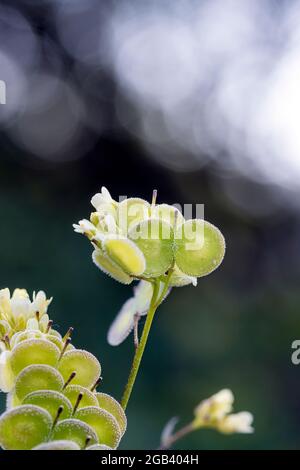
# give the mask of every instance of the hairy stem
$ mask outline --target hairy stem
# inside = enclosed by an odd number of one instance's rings
[[[149,309],[143,331],[140,341],[136,347],[136,349],[130,373],[124,392],[121,402],[123,409],[125,410],[131,395],[132,391],[139,369],[149,334],[154,316],[156,311],[160,304],[163,300],[168,290],[170,278],[173,271],[172,267],[168,272],[168,273],[164,281],[164,287],[159,297],[160,282],[156,280],[153,284],[153,293]]]
[[[155,282],[153,293],[149,310],[147,315],[146,320],[141,338],[136,350],[133,361],[130,373],[124,392],[122,399],[121,404],[124,410],[126,409],[129,400],[131,395],[132,391],[138,372],[147,341],[151,327],[154,316],[158,306],[156,302],[159,289],[159,284]]]

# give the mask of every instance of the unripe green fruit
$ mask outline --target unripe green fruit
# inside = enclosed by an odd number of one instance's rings
[[[174,237],[173,230],[170,224],[158,219],[150,219],[134,225],[129,232],[128,237],[134,242],[144,255],[146,262],[146,267],[143,275],[147,277],[158,277],[164,274],[172,265],[174,257],[173,247],[174,243]]]
[[[103,272],[119,282],[126,285],[130,284],[134,279],[131,277],[114,262],[105,254],[101,251],[99,249],[95,249],[92,255],[92,259],[96,266],[102,270]]]
[[[68,440],[59,440],[55,441],[49,442],[42,444],[41,444],[33,448],[32,450],[47,450],[45,451],[54,450],[80,450],[80,449],[79,445],[72,441]]]
[[[182,225],[178,227],[175,233],[175,256],[176,264],[182,272],[189,276],[201,277],[207,275],[216,269],[223,260],[225,252],[225,241],[221,232],[213,225],[203,220],[189,220]]]
[[[128,233],[130,229],[133,225],[149,218],[150,214],[150,204],[146,201],[140,198],[129,198],[122,201],[118,206],[117,217],[117,221],[118,225],[121,229],[124,234]]]
[[[50,342],[42,339],[29,339],[22,342],[16,345],[12,352],[11,359],[11,366],[14,373],[16,375],[22,371],[26,367],[33,364],[44,364],[55,367],[57,366],[58,360],[60,355],[60,351],[57,346]]]
[[[33,405],[23,405],[6,412],[0,417],[0,444],[3,449],[12,450],[28,450],[47,440],[48,439],[52,424],[52,420],[50,414],[45,410]]]
[[[16,381],[15,390],[18,399],[23,400],[25,396],[34,391],[41,390],[48,390],[61,391],[64,385],[64,381],[61,374],[54,368],[50,366],[46,365],[34,365],[30,366],[27,366],[18,376]]]
[[[101,373],[101,367],[99,361],[90,353],[84,350],[75,349],[65,353],[61,359],[58,366],[58,369],[66,382],[72,373],[72,372],[76,372],[76,375],[73,380],[72,384],[80,385],[87,388],[91,388],[99,378]]]
[[[104,444],[113,448],[115,448],[118,446],[121,436],[121,432],[118,424],[115,418],[111,414],[104,410],[97,407],[90,406],[90,407],[81,408],[77,413],[76,411],[75,417],[86,423],[92,427],[96,433],[100,444]]]
[[[116,420],[117,421],[121,431],[122,437],[124,433],[125,433],[127,425],[127,419],[124,411],[122,407],[114,398],[107,394],[103,393],[96,393],[97,400],[100,407],[110,413]]]
[[[103,244],[104,250],[111,260],[112,260],[124,271],[128,274],[132,276],[138,276],[144,273],[146,264],[144,255],[134,242],[125,237],[122,238],[114,236],[107,236]]]
[[[85,449],[88,450],[101,450],[99,451],[106,450],[113,450],[112,448],[103,444],[97,444],[90,446]]]
[[[87,441],[92,444],[98,443],[97,435],[91,426],[90,426],[81,420],[77,419],[68,419],[59,422],[55,427],[51,436],[52,440],[70,440],[76,443],[80,448],[80,449],[84,449]]]
[[[8,333],[2,340],[0,351],[0,386],[2,391],[7,392],[6,406],[8,410],[0,416],[0,446],[9,450],[29,449],[40,450],[77,450],[91,448],[99,443],[98,436],[104,441],[100,444],[101,449],[116,447],[125,428],[126,417],[121,415],[120,405],[115,400],[109,401],[109,396],[99,405],[95,390],[100,381],[101,365],[94,355],[84,350],[76,349],[70,344],[73,328],[69,328],[63,339],[57,331],[51,328],[52,322],[45,313],[40,321],[34,315],[27,321],[23,321],[25,330],[16,331],[8,324]],[[6,325],[1,322],[2,331],[6,331]],[[20,291],[21,300],[25,292]],[[111,414],[103,408],[111,409]],[[8,306],[6,316],[10,311]],[[39,299],[43,301],[41,294]],[[121,432],[118,421],[122,428]]]
[[[77,409],[79,409],[83,407],[92,406],[97,406],[98,404],[97,398],[96,398],[95,394],[86,388],[79,385],[70,385],[64,390],[64,394],[68,399],[72,405],[72,407],[74,407],[80,394],[82,397],[79,404]]]
[[[71,417],[73,409],[72,405],[68,398],[61,393],[53,390],[45,390],[41,391],[32,392],[24,397],[23,404],[30,404],[38,406],[48,411],[54,421],[56,417],[59,408],[62,407],[62,411],[58,418],[58,420],[66,419]]]

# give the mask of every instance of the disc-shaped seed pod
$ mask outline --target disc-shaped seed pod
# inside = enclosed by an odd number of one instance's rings
[[[154,218],[157,218],[162,220],[170,224],[174,230],[175,225],[181,225],[185,220],[182,214],[176,207],[166,204],[159,204],[154,207],[151,212],[151,216]]]
[[[124,271],[105,254],[101,251],[99,249],[95,249],[92,255],[93,263],[106,274],[121,283],[126,285],[130,284],[134,279],[131,277]]]
[[[58,367],[59,372],[61,373],[66,382],[71,375],[74,371],[76,374],[71,383],[75,385],[80,385],[87,388],[91,388],[99,378],[101,374],[101,367],[99,362],[94,355],[84,350],[75,349],[70,351],[66,352],[60,360]]]
[[[101,450],[99,451],[108,450],[113,450],[112,448],[103,444],[94,444],[96,445],[89,446],[85,449],[88,450]]]
[[[64,381],[62,375],[54,368],[50,366],[46,365],[32,365],[26,367],[18,376],[16,380],[15,392],[19,400],[23,400],[25,396],[32,392],[39,390],[48,390],[61,391],[64,385]]]
[[[199,277],[207,275],[216,269],[223,260],[225,252],[225,240],[220,230],[210,223],[203,220],[189,220],[182,225],[178,227],[175,233],[175,258],[177,266],[181,271],[189,276],[194,276]]]
[[[173,238],[174,236],[172,227],[168,223],[154,218],[144,221],[132,227],[128,235],[131,240],[135,243],[144,255],[146,262],[146,268],[143,274],[146,277],[158,277],[164,274],[169,269],[173,262],[174,257],[173,246]]]
[[[176,264],[174,265],[173,271],[170,278],[169,285],[172,287],[182,287],[190,284],[197,285],[197,278],[192,276],[189,276],[184,273],[180,270]]]
[[[18,344],[13,348],[11,358],[11,366],[13,371],[15,375],[19,374],[24,368],[30,365],[35,364],[43,364],[55,367],[57,366],[60,354],[60,350],[52,342],[41,339],[31,339],[29,340],[25,340]]]
[[[122,407],[119,402],[109,395],[104,393],[96,393],[97,400],[100,407],[108,412],[113,415],[113,416],[116,420],[117,421],[121,431],[121,436],[122,434],[122,437],[126,430],[127,424],[127,419],[124,411]]]
[[[46,442],[48,443],[41,444],[33,448],[32,450],[39,450],[37,451],[44,450],[48,451],[51,450],[69,450],[73,451],[74,450],[80,450],[80,449],[79,445],[72,441],[68,440],[55,440],[57,441]]]
[[[0,444],[3,449],[10,450],[29,450],[48,439],[52,424],[52,420],[50,414],[45,410],[33,405],[23,405],[5,412],[0,418]]]
[[[123,270],[128,274],[132,276],[138,276],[144,273],[146,265],[145,258],[143,254],[139,248],[130,239],[123,237],[113,236],[107,236],[104,241],[103,246],[105,253]]]
[[[72,418],[60,421],[54,428],[51,436],[51,440],[69,440],[75,442],[81,449],[85,448],[87,442],[94,444],[98,443],[97,435],[91,426],[81,420]]]
[[[100,408],[91,406],[92,407],[88,407],[82,408],[76,412],[75,417],[81,421],[85,422],[93,428],[97,435],[100,444],[104,444],[115,449],[118,445],[121,437],[121,431],[116,419],[108,412]]]
[[[119,227],[124,234],[127,234],[130,229],[133,225],[149,218],[150,214],[150,204],[146,201],[140,198],[128,198],[119,203],[118,207],[117,216],[117,222]]]
[[[66,396],[59,392],[51,390],[46,390],[40,391],[32,392],[24,397],[23,404],[29,404],[38,406],[48,411],[54,421],[56,417],[58,421],[64,419],[70,418],[72,414],[73,408],[71,403]],[[61,411],[58,417],[57,417],[57,412],[60,407]]]
[[[77,403],[78,397],[81,396],[81,398],[77,408],[78,409],[89,406],[97,406],[98,404],[97,398],[96,398],[95,394],[86,388],[79,385],[70,385],[64,390],[64,394],[72,404],[72,409]]]

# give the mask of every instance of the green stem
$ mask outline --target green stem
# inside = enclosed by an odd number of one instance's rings
[[[167,450],[179,440],[181,439],[195,430],[193,423],[189,423],[189,424],[185,426],[179,430],[171,436],[169,438],[159,449],[160,450]]]
[[[158,306],[156,302],[159,289],[159,283],[155,283],[153,293],[149,310],[147,316],[141,339],[135,353],[129,377],[124,392],[122,399],[121,404],[124,410],[126,409],[129,400],[131,395],[132,391],[139,369],[142,358],[145,348],[149,334],[153,319]]]
[[[163,300],[168,290],[170,278],[173,271],[173,267],[171,267],[168,272],[167,276],[165,278],[162,282],[164,282],[164,287],[162,291],[160,296],[158,298],[160,287],[160,281],[151,281],[153,285],[153,292],[149,310],[147,316],[141,339],[136,349],[130,373],[124,392],[121,403],[124,410],[126,409],[129,400],[131,395],[132,391],[139,369],[149,334],[154,316],[157,309]]]

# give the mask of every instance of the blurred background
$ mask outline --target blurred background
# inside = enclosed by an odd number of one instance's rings
[[[146,2],[141,0],[9,0],[0,2],[0,79],[6,82],[6,105],[0,105],[0,287],[25,287],[30,291],[42,289],[55,298],[49,312],[62,332],[71,325],[75,327],[74,343],[98,356],[103,366],[103,390],[120,399],[133,355],[133,345],[130,339],[116,349],[106,343],[107,329],[122,304],[131,294],[131,288],[118,284],[102,274],[92,263],[90,245],[72,231],[72,224],[90,213],[90,197],[105,184],[116,198],[121,195],[151,198],[152,188],[158,188],[158,202],[205,204],[205,218],[221,228],[227,241],[227,253],[221,269],[200,281],[197,288],[189,287],[175,290],[160,310],[153,328],[141,371],[128,410],[129,428],[120,448],[127,449],[157,448],[163,426],[175,414],[184,425],[199,401],[225,387],[232,388],[236,396],[236,411],[249,410],[255,415],[255,435],[226,437],[211,431],[198,431],[178,444],[180,449],[294,449],[300,445],[300,371],[290,361],[292,341],[300,337],[299,292],[300,264],[299,240],[300,236],[300,0],[171,0]]]

